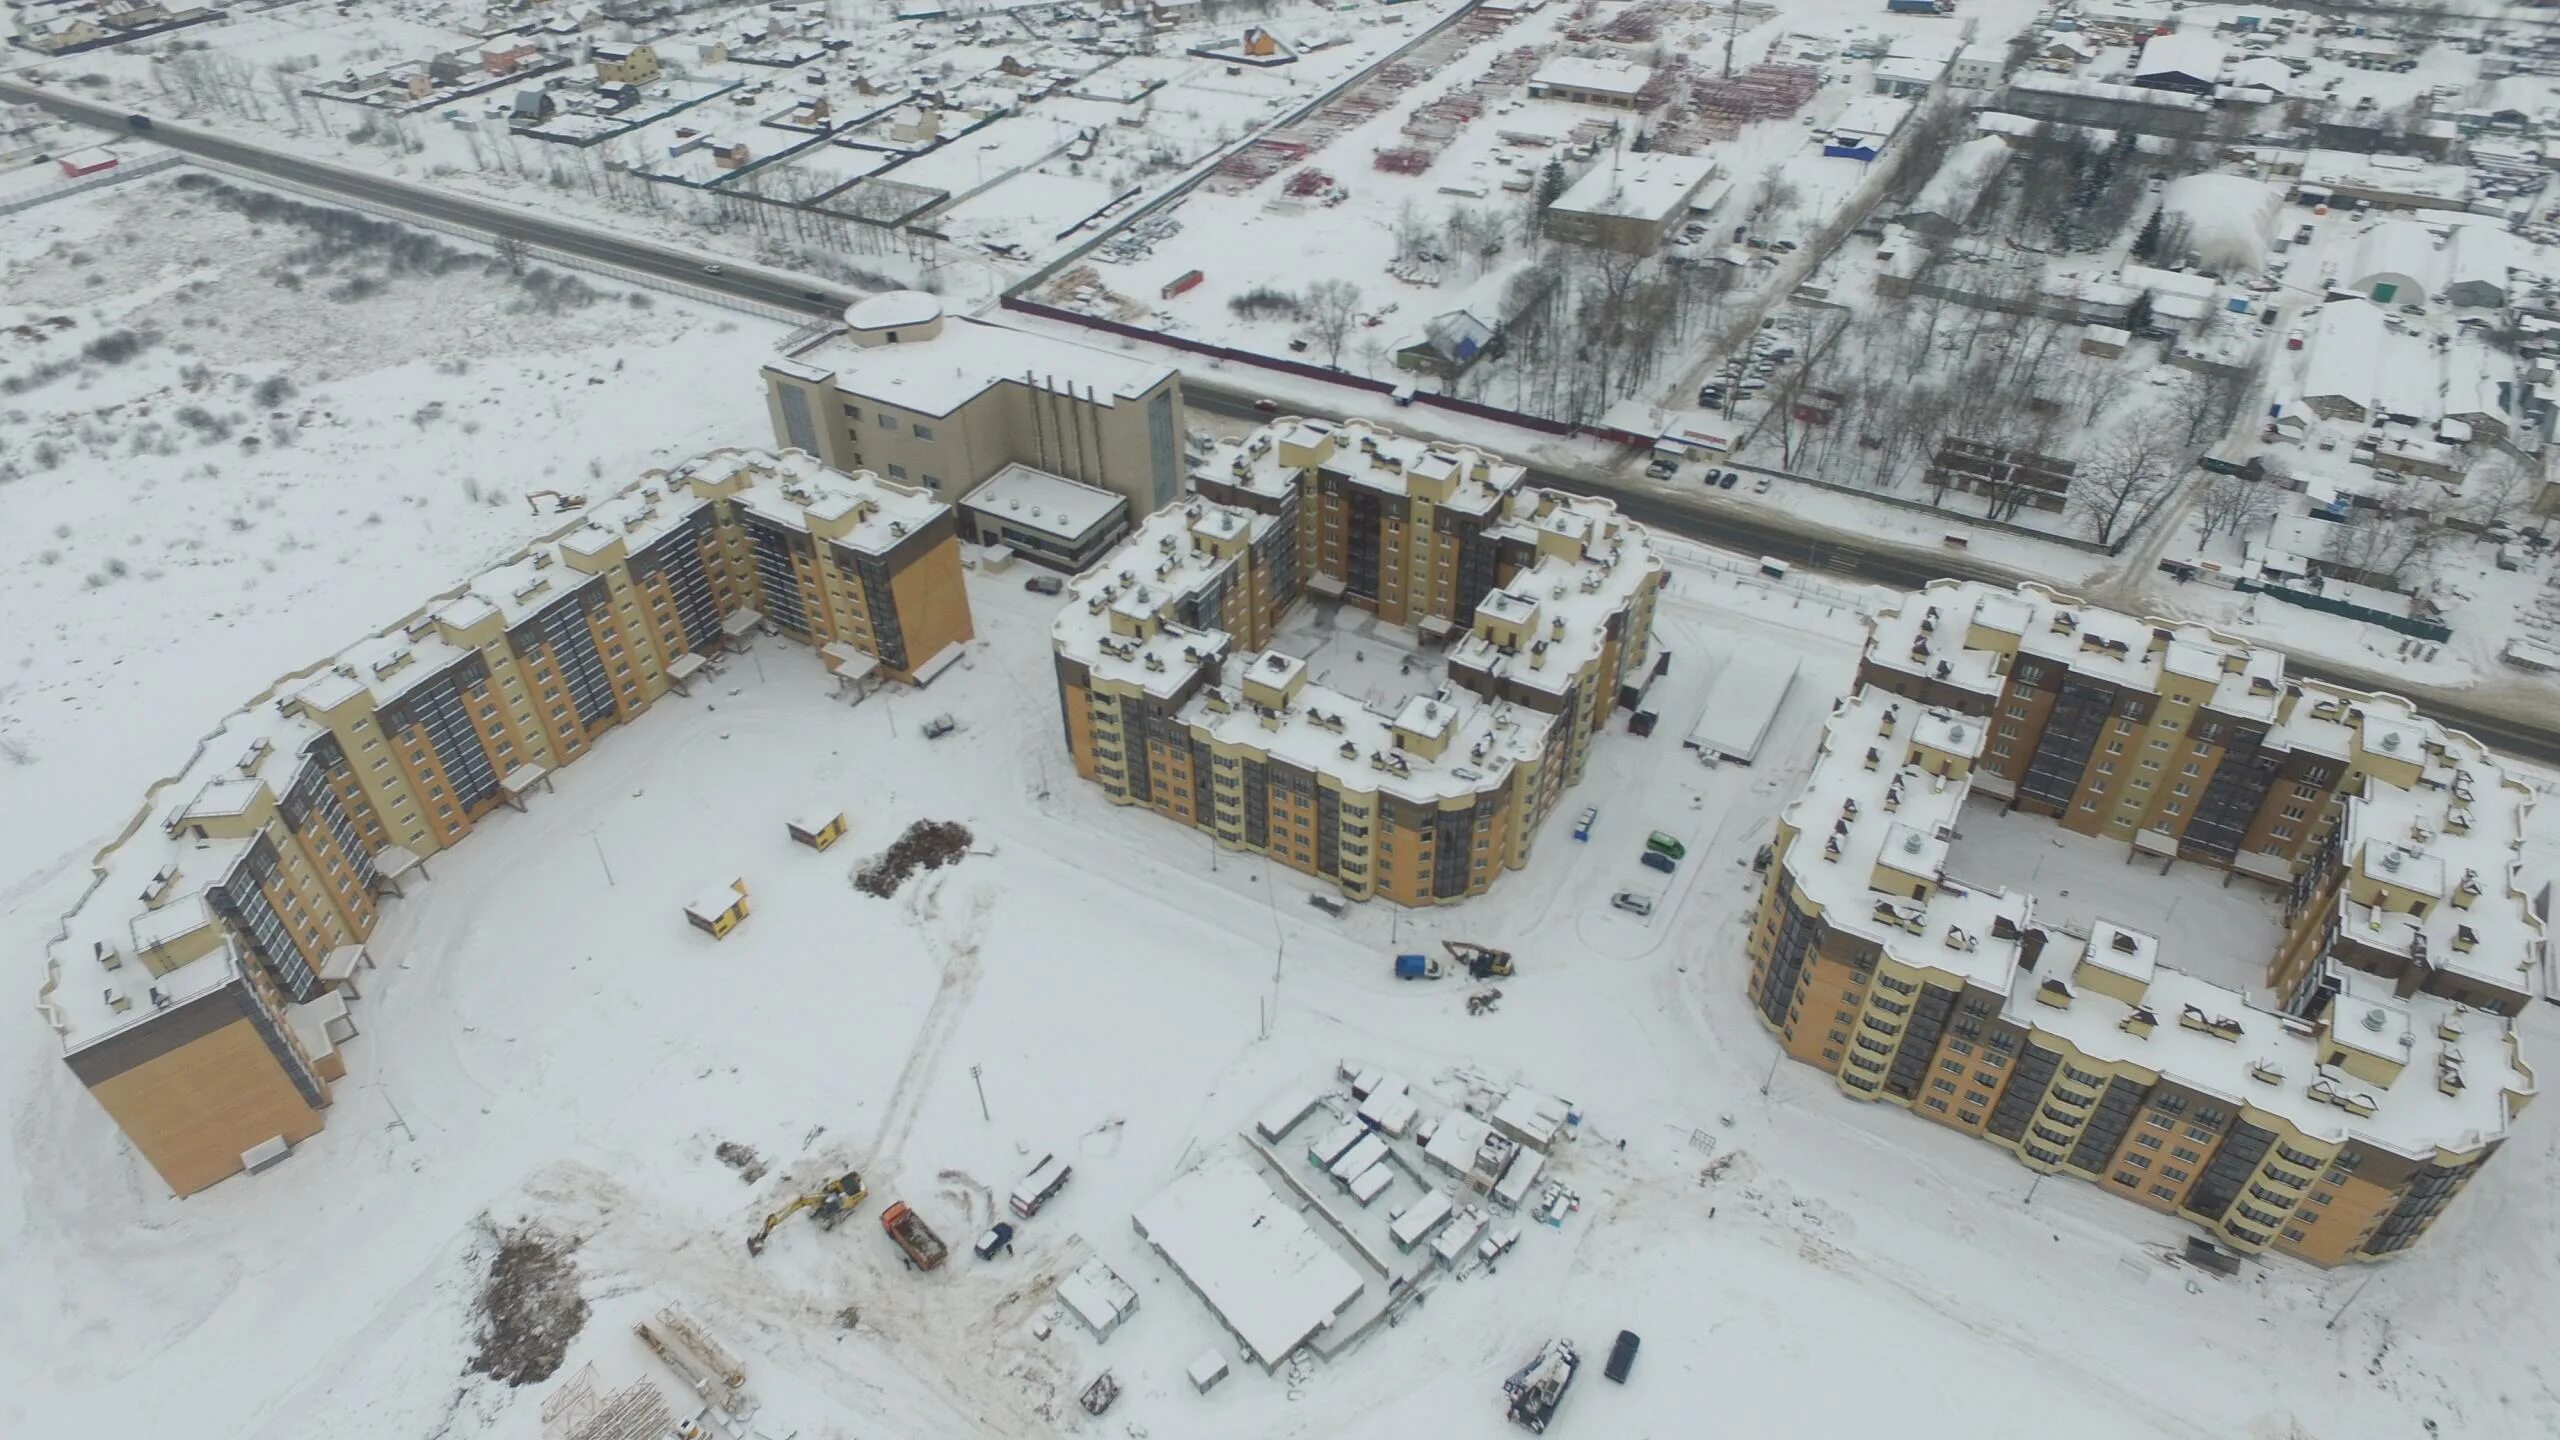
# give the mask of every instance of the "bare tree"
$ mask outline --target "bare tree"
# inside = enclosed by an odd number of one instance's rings
[[[2217,533],[2227,533],[2237,538],[2244,530],[2275,510],[2275,488],[2271,483],[2252,480],[2239,474],[2210,473],[2199,486],[2196,499],[2202,542],[2209,543]]]
[[[2471,468],[2463,483],[2460,505],[2461,519],[2484,532],[2505,522],[2533,490],[2533,479],[2518,462],[2503,454],[2494,454]]]
[[[2439,527],[2428,517],[2417,515],[2386,516],[2376,509],[2357,507],[2333,526],[2321,561],[2325,572],[2349,581],[2393,589],[2407,589],[2410,578],[2432,556],[2442,536]]]
[[[1305,292],[1303,301],[1310,335],[1327,349],[1329,366],[1338,368],[1342,350],[1352,331],[1361,297],[1359,286],[1347,280],[1329,278],[1313,282]]]
[[[2081,513],[2081,525],[2100,545],[2113,545],[2171,487],[2179,464],[2174,431],[2179,417],[2156,408],[2129,417],[2078,466],[2071,489]]]

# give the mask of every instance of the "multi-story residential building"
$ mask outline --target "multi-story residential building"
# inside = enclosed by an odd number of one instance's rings
[[[1146,518],[1123,547],[1072,582],[1054,633],[1066,735],[1078,772],[1111,795],[1337,884],[1345,895],[1421,906],[1483,893],[1502,870],[1525,865],[1539,824],[1585,766],[1591,736],[1613,711],[1623,681],[1649,663],[1652,610],[1665,573],[1642,531],[1606,503],[1522,485],[1520,468],[1474,451],[1436,447],[1365,428],[1286,420],[1212,451],[1193,477],[1202,494]],[[1446,679],[1386,712],[1310,680],[1308,660],[1272,647],[1286,613],[1308,595],[1346,598],[1450,647]]]
[[[2536,1087],[2509,1023],[2544,947],[2540,925],[2516,884],[2527,792],[2470,737],[2435,726],[2399,697],[2351,693],[2285,677],[2282,656],[2188,624],[2136,620],[2043,591],[1941,581],[1876,618],[1857,690],[1835,709],[1806,789],[1783,814],[1749,951],[1752,1005],[1791,1057],[1826,1070],[1852,1098],[1887,1101],[2009,1149],[2034,1170],[2071,1173],[2201,1226],[2234,1251],[2277,1249],[2326,1265],[2382,1257],[2413,1243],[2502,1141]],[[2159,936],[2112,918],[2071,931],[2039,921],[2033,898],[1949,871],[1958,816],[1974,792],[2125,844],[2128,859],[2190,860],[2281,889],[2284,934],[2265,978],[2277,1005],[2173,966]]]
[[[824,470],[810,456],[718,451],[590,508],[578,524],[315,668],[285,678],[221,725],[95,861],[96,877],[49,949],[38,1008],[60,1037],[68,1064],[174,1192],[193,1193],[243,1168],[244,1155],[316,1134],[344,1063],[337,1050],[380,900],[428,857],[462,841],[500,805],[524,806],[553,770],[582,758],[602,734],[684,687],[718,649],[768,625],[813,643],[839,675],[874,671],[905,680],[949,662],[972,633],[950,508],[907,486]]]
[[[1018,463],[1125,496],[1132,516],[1152,512],[1173,500],[1181,487],[1185,416],[1178,372],[1162,364],[944,313],[938,298],[921,292],[888,292],[849,306],[841,326],[822,328],[763,370],[776,443],[810,452],[841,471],[868,469],[954,500],[1011,464]]]

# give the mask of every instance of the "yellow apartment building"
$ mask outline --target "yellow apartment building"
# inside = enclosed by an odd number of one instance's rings
[[[1430,446],[1362,428],[1288,420],[1214,450],[1194,473],[1200,495],[1147,517],[1120,548],[1072,582],[1053,633],[1066,735],[1078,772],[1119,803],[1139,806],[1337,885],[1346,897],[1424,906],[1484,893],[1502,871],[1525,865],[1539,824],[1583,769],[1592,733],[1608,719],[1623,685],[1651,660],[1651,614],[1665,574],[1643,532],[1608,504],[1522,486],[1519,469],[1477,452]],[[1282,619],[1309,594],[1362,604],[1447,647],[1446,679],[1384,710],[1309,680],[1308,660],[1273,647]]]
[[[2043,591],[1940,582],[1876,618],[1858,688],[1833,711],[1812,775],[1783,816],[1749,946],[1751,1003],[1789,1056],[1827,1071],[1846,1096],[1890,1103],[2002,1146],[2036,1171],[2069,1173],[2192,1223],[2241,1254],[2274,1249],[2325,1265],[2387,1257],[2415,1242],[2502,1142],[2537,1088],[2510,1023],[2543,935],[2516,882],[2527,792],[2472,738],[2434,726],[2398,697],[2347,693],[2284,677],[2282,656],[2188,625],[2135,620]],[[2157,935],[2112,918],[2073,931],[2039,921],[2033,897],[1949,871],[1957,818],[1974,792],[2126,844],[2128,861],[2194,861],[2278,888],[2285,901],[2284,937],[2265,974],[2277,1007],[2173,966]]]
[[[221,725],[94,862],[95,878],[47,951],[38,1009],[60,1038],[68,1065],[173,1191],[188,1195],[320,1130],[342,1057],[378,907],[433,855],[461,841],[501,805],[527,806],[553,770],[579,760],[602,734],[684,688],[723,650],[764,629],[808,641],[838,675],[914,680],[952,662],[972,633],[950,507],[908,486],[827,470],[808,455],[721,451],[642,481],[586,511],[578,523],[316,667],[283,679]]]

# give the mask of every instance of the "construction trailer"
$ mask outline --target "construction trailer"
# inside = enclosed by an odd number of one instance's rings
[[[687,905],[685,912],[690,923],[719,940],[731,932],[748,914],[747,886],[742,878],[733,880],[726,885],[709,888]]]
[[[787,822],[788,833],[793,840],[822,853],[845,834],[847,827],[846,816],[841,812],[830,814],[811,814]]]

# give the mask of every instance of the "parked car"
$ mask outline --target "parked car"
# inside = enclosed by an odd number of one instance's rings
[[[1622,1330],[1618,1335],[1604,1369],[1605,1376],[1615,1383],[1625,1383],[1641,1344],[1640,1337],[1631,1331]]]
[[[1645,473],[1649,478],[1668,479],[1676,474],[1677,462],[1668,457],[1657,457],[1646,466]]]
[[[1646,841],[1646,848],[1650,851],[1666,855],[1675,860],[1684,859],[1686,853],[1685,844],[1676,837],[1657,830],[1650,833]]]
[[[1578,841],[1587,841],[1591,830],[1596,822],[1597,814],[1597,807],[1586,807],[1577,819],[1573,831],[1573,838]]]
[[[921,731],[926,739],[939,739],[958,729],[956,719],[947,712],[933,717],[924,723]]]
[[[999,1222],[978,1237],[973,1247],[979,1259],[983,1261],[992,1260],[999,1254],[1010,1252],[1015,1233],[1014,1228],[1009,1222]]]
[[[1063,582],[1061,578],[1053,575],[1040,575],[1026,579],[1024,587],[1028,592],[1043,595],[1053,596],[1063,593]]]
[[[1634,891],[1619,891],[1612,896],[1611,903],[1614,908],[1642,917],[1648,917],[1653,913],[1654,903],[1650,897]]]
[[[1723,473],[1718,483],[1721,489],[1731,489],[1735,487],[1739,478],[1739,472],[1728,470]]]
[[[1773,480],[1771,476],[1762,475],[1756,481],[1753,487],[1753,494],[1765,494],[1772,488]]]
[[[1724,471],[1719,468],[1710,467],[1706,472],[1704,478],[1705,484],[1710,487],[1715,487],[1723,483]]]
[[[1640,862],[1649,868],[1665,874],[1676,873],[1678,862],[1667,856],[1655,851],[1647,850],[1640,855]]]
[[[136,113],[128,116],[128,123],[130,128],[136,131],[150,131],[153,127],[153,122],[151,118],[142,114]]]

